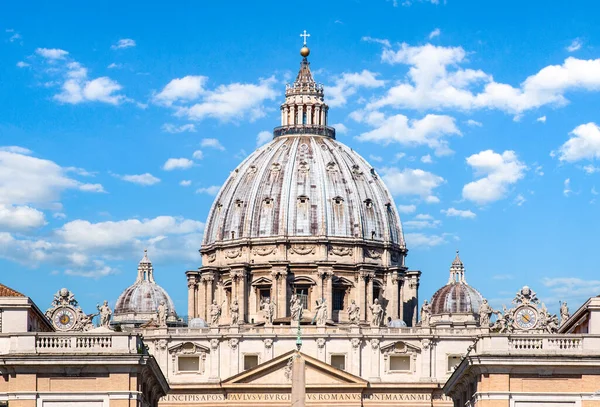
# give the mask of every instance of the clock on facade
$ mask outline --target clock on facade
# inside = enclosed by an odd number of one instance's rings
[[[532,307],[528,306],[524,306],[517,309],[515,313],[515,318],[514,322],[518,328],[526,330],[533,329],[537,325],[538,319],[538,314],[536,309]]]
[[[57,330],[63,331],[67,331],[73,328],[77,320],[77,314],[73,308],[68,306],[64,306],[56,309],[52,316],[52,322],[54,326]]]

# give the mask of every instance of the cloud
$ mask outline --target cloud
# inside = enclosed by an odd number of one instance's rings
[[[91,192],[104,191],[100,184],[86,184],[68,176],[68,170],[52,161],[31,156],[31,151],[25,148],[17,146],[8,146],[0,149],[0,205],[34,205],[45,208],[60,206],[59,202],[61,193],[69,189],[76,189]]]
[[[405,169],[401,171],[396,168],[383,168],[381,171],[383,180],[393,195],[418,195],[428,203],[435,203],[440,201],[433,193],[433,190],[443,184],[446,181],[441,177],[429,172],[419,169]]]
[[[566,47],[566,50],[569,52],[574,52],[578,50],[582,47],[582,43],[580,39],[578,38],[577,38],[573,40],[570,45]]]
[[[370,154],[369,157],[370,160],[377,162],[382,162],[383,160],[384,159],[380,156],[376,156],[372,154]]]
[[[380,58],[384,63],[409,65],[407,79],[390,88],[384,96],[369,103],[367,109],[373,110],[388,106],[421,110],[426,109],[458,109],[462,110],[487,109],[497,109],[517,116],[528,110],[550,104],[560,106],[569,102],[564,95],[569,90],[587,90],[591,91],[600,89],[600,59],[592,60],[582,60],[571,57],[565,59],[562,65],[551,65],[528,77],[517,87],[507,84],[496,82],[491,75],[479,70],[463,68],[461,64],[467,63],[467,52],[461,47],[445,47],[428,44],[421,46],[413,46],[403,43],[397,51],[385,46]]]
[[[197,99],[206,92],[204,87],[209,78],[205,76],[195,76],[189,75],[182,78],[177,78],[172,80],[164,87],[162,91],[157,94],[153,97],[154,102],[161,105],[170,106],[174,103],[185,101],[192,101]]]
[[[35,53],[49,60],[58,60],[65,59],[65,57],[70,54],[67,51],[60,49],[36,48]]]
[[[389,48],[392,46],[391,45],[390,41],[386,39],[382,39],[370,37],[369,36],[365,36],[361,38],[361,40],[366,42],[375,43],[382,45],[387,48]]]
[[[325,88],[325,93],[327,96],[327,102],[330,107],[335,107],[344,106],[347,102],[347,98],[353,95],[361,88],[378,88],[384,86],[385,82],[383,80],[377,79],[378,74],[364,69],[361,73],[344,73],[334,81],[334,85],[330,87],[329,86]]]
[[[585,159],[587,160],[600,159],[600,127],[591,121],[590,123],[579,125],[574,130],[569,133],[571,137],[558,149],[559,159],[561,161],[574,162]]]
[[[202,139],[200,144],[202,148],[203,147],[213,148],[219,150],[224,151],[225,149],[221,144],[218,139],[212,138],[205,138],[203,139]]]
[[[216,196],[219,191],[221,187],[219,186],[210,186],[208,187],[203,187],[196,190],[196,193],[203,194],[207,194],[212,196]]]
[[[471,119],[470,119],[466,122],[468,126],[475,127],[482,127],[482,123],[479,122]]]
[[[29,66],[31,65],[23,61],[18,61],[20,62],[17,62],[16,66],[20,68],[24,68]]]
[[[590,164],[583,167],[583,169],[586,173],[591,175],[592,174],[600,172],[600,168]]]
[[[436,228],[438,227],[443,223],[439,220],[437,220],[432,217],[433,216],[421,214],[416,216],[413,220],[403,222],[403,226],[407,229],[417,229]]]
[[[20,206],[6,205],[2,204],[0,207],[0,229],[5,230],[14,230],[21,231],[38,228],[44,226],[46,223],[44,213],[34,208],[27,206]]]
[[[165,163],[163,166],[163,170],[169,171],[177,169],[188,169],[192,167],[194,163],[193,162],[193,161],[186,158],[169,158]]]
[[[452,207],[445,210],[441,210],[441,213],[445,214],[448,217],[458,217],[468,219],[472,219],[476,217],[475,213],[469,210],[460,210]]]
[[[564,196],[568,197],[573,191],[571,189],[571,182],[570,178],[566,178],[568,179],[565,179],[563,184],[564,186],[563,192]]]
[[[423,163],[429,164],[433,162],[431,157],[428,153],[427,155],[422,156],[420,160]]]
[[[542,279],[542,284],[549,289],[556,298],[561,300],[573,303],[580,303],[591,297],[595,297],[600,291],[600,281],[598,280],[583,279],[575,277],[559,277],[555,278],[546,278]]]
[[[258,133],[256,140],[257,146],[261,146],[267,143],[273,139],[273,133],[269,131],[262,131]]]
[[[62,92],[54,96],[55,99],[63,103],[76,104],[84,102],[93,101],[101,102],[116,105],[125,100],[124,95],[114,94],[121,90],[122,86],[115,81],[107,77],[101,77],[90,81],[78,79],[69,79],[65,81],[62,87]]]
[[[122,64],[112,63],[107,66],[107,69],[117,69],[121,68]]]
[[[407,246],[413,248],[432,247],[440,245],[446,243],[445,236],[441,235],[429,235],[421,233],[405,233],[405,239],[407,243]]]
[[[435,28],[428,36],[430,40],[432,39],[440,36],[441,32],[439,28]]]
[[[350,116],[355,120],[366,123],[374,127],[374,129],[367,132],[363,133],[356,137],[359,141],[370,141],[379,143],[385,145],[395,142],[407,146],[416,146],[425,145],[433,149],[436,155],[441,156],[452,153],[445,138],[451,135],[462,135],[456,126],[454,118],[443,115],[429,114],[421,119],[409,119],[405,116],[401,114],[394,115],[386,118],[381,112],[368,112],[363,115],[359,112],[355,112]]]
[[[515,197],[514,202],[517,206],[521,206],[526,202],[526,198],[521,194],[519,194]]]
[[[535,120],[538,122],[545,123],[546,121],[546,116],[542,116],[540,117],[539,117]]]
[[[134,47],[136,46],[136,42],[132,39],[131,39],[125,38],[127,39],[121,39],[117,41],[118,42],[110,47],[114,50],[119,49],[123,49],[127,48]]]
[[[416,205],[411,205],[397,205],[398,211],[399,213],[406,214],[410,214],[415,212],[417,208]]]
[[[197,150],[193,152],[192,157],[197,160],[200,160],[204,158],[204,155],[202,151],[201,150]]]
[[[179,185],[185,187],[191,186],[192,182],[191,180],[183,180],[181,181],[180,181]]]
[[[182,117],[186,117],[191,120],[199,121],[208,118],[213,118],[222,121],[238,121],[242,119],[247,118],[252,121],[265,116],[267,110],[264,105],[265,100],[274,100],[279,94],[272,88],[276,83],[275,79],[272,77],[267,79],[261,79],[258,84],[246,83],[234,83],[227,85],[220,85],[215,90],[203,92],[201,102],[188,106],[181,106],[177,108],[176,115]]]
[[[127,175],[119,176],[119,178],[125,181],[133,183],[140,185],[147,186],[153,185],[160,182],[160,179],[156,177],[149,173],[143,173],[145,174],[133,175]]]
[[[508,188],[524,177],[524,173],[527,168],[523,163],[519,161],[514,151],[506,151],[501,154],[496,153],[491,150],[486,150],[470,156],[466,160],[467,164],[472,167],[476,176],[484,176],[481,178],[467,184],[463,187],[462,196],[466,199],[481,205],[490,203],[504,198],[508,191]]]
[[[336,123],[330,126],[336,129],[336,134],[339,134],[344,135],[348,133],[348,128],[342,123]]]
[[[186,132],[195,132],[197,131],[195,125],[196,124],[186,124],[178,126],[170,123],[166,123],[160,128],[165,132],[166,132],[174,134]]]

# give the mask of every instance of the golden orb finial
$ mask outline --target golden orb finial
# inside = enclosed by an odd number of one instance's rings
[[[309,53],[310,55],[310,50],[306,45],[301,48],[300,53],[302,57],[308,57]]]

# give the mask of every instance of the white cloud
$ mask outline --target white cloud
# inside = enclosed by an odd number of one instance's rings
[[[535,120],[538,122],[545,123],[547,119],[546,116],[542,116],[540,117],[539,117]]]
[[[429,114],[421,119],[409,119],[405,116],[401,114],[394,115],[386,118],[381,112],[371,112],[361,115],[359,111],[350,116],[355,120],[366,123],[374,127],[374,129],[359,135],[357,139],[361,141],[370,141],[379,143],[385,145],[395,142],[403,145],[412,146],[426,145],[434,150],[435,154],[439,156],[450,154],[452,152],[445,137],[452,135],[462,135],[456,126],[454,118],[443,115]]]
[[[580,39],[578,38],[577,38],[573,40],[570,45],[566,47],[566,50],[569,52],[574,52],[578,50],[582,47],[582,43]]]
[[[125,181],[142,185],[146,186],[153,185],[160,182],[160,179],[156,177],[149,173],[143,173],[145,174],[133,175],[125,175],[118,177]]]
[[[197,76],[189,75],[182,78],[177,78],[170,81],[158,94],[154,95],[153,99],[156,103],[168,106],[170,106],[174,103],[184,101],[192,101],[197,99],[206,92],[204,87],[208,79],[206,76]]]
[[[201,150],[197,150],[193,152],[192,157],[197,160],[200,160],[204,158],[204,155],[202,151]]]
[[[600,90],[600,59],[592,60],[582,60],[571,57],[565,59],[562,65],[553,65],[545,67],[535,74],[528,77],[517,87],[507,84],[495,82],[492,76],[480,70],[466,69],[460,66],[467,62],[467,52],[461,47],[445,47],[428,44],[421,46],[413,46],[403,43],[397,51],[387,47],[383,49],[381,60],[391,64],[404,64],[409,66],[408,79],[390,88],[384,96],[369,103],[367,108],[372,110],[387,106],[416,109],[440,109],[449,108],[467,110],[488,108],[501,110],[518,116],[525,111],[549,104],[563,105],[569,102],[564,95],[568,90]]]
[[[221,187],[219,186],[211,186],[207,187],[203,187],[196,190],[196,193],[203,194],[207,194],[213,196],[217,195]]]
[[[563,191],[564,196],[568,197],[568,196],[573,192],[571,188],[571,182],[570,178],[568,178],[564,180],[563,185],[564,186]]]
[[[269,131],[262,131],[257,134],[256,142],[257,146],[261,146],[267,143],[273,139],[273,133]]]
[[[479,122],[471,119],[470,119],[466,122],[468,126],[475,127],[482,127],[482,123]]]
[[[185,187],[191,186],[192,182],[191,180],[183,180],[181,181],[180,181],[179,185]]]
[[[446,243],[445,236],[441,235],[429,235],[421,233],[406,233],[405,238],[408,247],[414,248],[423,247],[432,247],[440,245]]]
[[[575,277],[558,277],[556,278],[544,278],[542,282],[544,286],[550,289],[555,298],[565,301],[577,304],[582,302],[591,297],[595,297],[600,291],[600,280],[583,279]]]
[[[460,210],[452,207],[445,210],[441,210],[441,214],[442,213],[449,217],[458,217],[463,218],[472,219],[476,217],[475,213],[469,210]]]
[[[598,196],[597,195],[599,194],[597,190],[596,191],[595,187],[592,187],[591,191],[590,191],[592,195]]]
[[[169,171],[177,169],[187,169],[192,167],[194,163],[193,162],[193,161],[186,158],[169,158],[165,163],[163,166],[163,170]]]
[[[36,48],[35,53],[49,60],[58,60],[65,59],[65,57],[69,54],[67,51],[60,49]]]
[[[326,87],[325,92],[329,106],[332,107],[344,106],[347,102],[347,98],[353,95],[361,88],[376,88],[384,86],[385,82],[383,80],[377,79],[378,74],[364,69],[361,73],[344,73],[334,81],[334,85]]]
[[[17,62],[16,66],[20,68],[24,68],[29,66],[31,65],[23,61],[18,61],[20,62]]]
[[[53,214],[52,217],[56,219],[66,219],[67,217],[68,216],[64,213],[60,212],[57,212]]]
[[[63,103],[76,104],[91,101],[97,101],[116,105],[125,100],[124,95],[114,94],[121,90],[122,86],[115,81],[107,77],[101,77],[90,81],[82,81],[79,79],[70,79],[65,81],[62,87],[62,92],[54,96],[55,99]]]
[[[117,69],[121,68],[122,64],[112,63],[107,66],[107,69]]]
[[[438,227],[443,223],[439,220],[435,220],[431,215],[421,214],[416,216],[413,220],[403,222],[403,226],[407,229],[419,229],[436,228]]]
[[[592,174],[599,172],[600,172],[600,167],[597,167],[591,164],[584,166],[583,169],[586,173],[591,175]]]
[[[526,202],[526,198],[521,194],[519,194],[515,197],[514,202],[517,206],[521,206]]]
[[[26,206],[0,205],[0,229],[9,230],[25,230],[38,228],[46,224],[44,213],[34,208]]]
[[[101,184],[95,183],[97,184],[92,184],[86,183],[88,184],[80,184],[79,189],[83,191],[90,192],[102,193],[106,192]]]
[[[132,39],[131,39],[125,38],[127,39],[121,39],[115,44],[110,47],[114,50],[119,49],[123,49],[127,48],[134,47],[136,46],[136,42]]]
[[[428,36],[430,40],[432,39],[440,36],[441,32],[439,28],[435,28]]]
[[[9,205],[35,205],[45,207],[52,207],[57,206],[62,191],[69,189],[78,189],[84,191],[98,192],[103,190],[101,185],[92,186],[80,182],[68,176],[67,169],[60,166],[52,161],[30,156],[31,151],[25,148],[16,146],[0,148],[0,204]]]
[[[428,164],[433,162],[431,157],[428,153],[427,155],[422,156],[420,160],[423,164],[424,163]]]
[[[336,134],[339,134],[344,135],[348,133],[348,128],[342,123],[336,123],[330,126],[336,129]]]
[[[197,131],[195,125],[196,124],[186,124],[178,126],[170,123],[166,123],[161,127],[164,132],[172,133],[173,134],[187,132],[195,132]]]
[[[390,41],[386,39],[382,39],[370,37],[369,36],[365,36],[361,38],[361,40],[366,42],[375,43],[382,45],[387,48],[391,47],[391,45]]]
[[[202,139],[200,144],[202,148],[203,147],[213,148],[219,150],[224,151],[225,149],[221,144],[218,139],[212,138],[205,138],[203,139]]]
[[[399,213],[406,214],[410,214],[415,212],[417,208],[416,205],[411,205],[397,205],[398,211]]]
[[[176,112],[176,116],[184,116],[191,120],[202,120],[206,118],[214,118],[223,121],[237,121],[247,117],[252,121],[265,116],[267,110],[264,105],[265,100],[274,100],[279,94],[272,87],[277,83],[273,77],[266,79],[261,79],[258,84],[244,83],[234,83],[227,85],[221,85],[212,91],[207,91],[203,93],[201,102],[195,104],[190,106],[180,106]]]
[[[381,171],[384,176],[381,176],[393,195],[417,195],[424,199],[427,203],[436,203],[440,200],[433,194],[433,190],[443,184],[446,181],[441,177],[429,172],[418,169],[405,169],[401,171],[396,168],[385,168]]]
[[[585,159],[589,160],[600,159],[600,127],[591,121],[590,123],[579,125],[573,131],[569,133],[571,137],[558,149],[559,159],[561,161],[573,162]]]
[[[475,176],[484,176],[475,181],[466,184],[463,188],[462,194],[464,198],[482,205],[496,201],[503,198],[507,193],[509,187],[524,177],[524,173],[527,168],[523,163],[519,161],[514,151],[506,151],[501,154],[496,153],[491,150],[486,150],[470,156],[466,160],[467,164],[475,171]]]

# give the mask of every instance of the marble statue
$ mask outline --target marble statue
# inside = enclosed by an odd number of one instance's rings
[[[238,326],[239,324],[239,305],[237,300],[233,300],[232,304],[230,305],[231,325],[234,326]]]
[[[265,319],[266,324],[272,325],[275,315],[276,308],[274,303],[270,301],[270,298],[267,298],[263,301],[261,301],[260,307],[263,311]]]
[[[360,320],[360,307],[356,304],[355,300],[351,300],[351,302],[347,310],[350,323],[353,324],[358,325]]]
[[[494,311],[487,301],[487,299],[483,299],[483,302],[480,307],[479,312],[479,318],[480,326],[485,328],[489,328],[490,324],[491,316],[494,312]]]
[[[220,319],[222,312],[222,307],[218,304],[216,298],[212,303],[210,307],[211,326],[214,327],[218,327]]]
[[[430,325],[431,311],[431,304],[426,300],[425,299],[421,309],[420,319],[421,317],[421,326],[423,327],[427,327]]]
[[[372,313],[371,326],[376,327],[380,327],[382,322],[384,310],[380,304],[378,299],[375,299],[373,304],[368,307],[371,309]]]
[[[104,302],[102,306],[98,305],[97,306],[100,316],[100,326],[103,327],[108,328],[110,324],[110,320],[112,313],[112,311],[108,305],[108,301],[104,301]]]
[[[292,298],[290,310],[292,323],[297,323],[301,320],[303,311],[303,306],[301,301],[300,298],[295,295]]]
[[[159,305],[157,309],[157,320],[160,327],[165,327],[168,325],[166,324],[167,318],[167,308],[164,300],[161,300]]]
[[[564,324],[568,319],[570,316],[569,309],[567,305],[567,302],[562,302],[560,306],[560,325]]]
[[[325,299],[321,299],[319,303],[319,301],[317,301],[317,305],[315,309],[315,317],[317,326],[325,326],[328,317],[327,312],[327,304]]]

